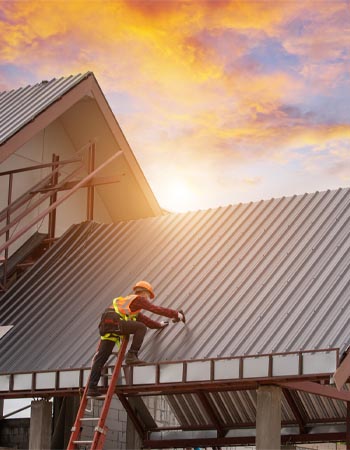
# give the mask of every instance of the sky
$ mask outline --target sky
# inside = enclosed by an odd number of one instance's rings
[[[49,1],[0,1],[0,92],[64,76],[93,71],[161,207],[176,212],[202,209],[350,186],[350,0],[280,0],[276,1],[190,0]]]

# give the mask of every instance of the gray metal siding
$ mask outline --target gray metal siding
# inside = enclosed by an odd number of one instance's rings
[[[49,81],[44,81],[35,85],[17,89],[10,91],[0,92],[0,145],[5,142],[28,123],[71,89],[88,76],[90,75],[90,71],[86,73],[73,76],[64,77],[57,79],[53,79]]]
[[[348,325],[350,317],[349,256],[349,188],[179,214],[175,214],[108,225],[93,223],[74,225],[47,253],[2,299],[0,309],[1,325],[16,325],[1,341],[0,371],[38,370],[88,366],[97,343],[97,326],[101,312],[115,296],[127,294],[136,279],[147,279],[155,286],[157,304],[186,311],[187,324],[171,324],[161,332],[148,331],[140,356],[149,361],[209,358],[339,347],[343,351],[350,343]]]

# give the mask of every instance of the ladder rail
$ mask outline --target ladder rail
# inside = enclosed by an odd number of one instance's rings
[[[91,374],[91,370],[85,386],[82,398],[81,399],[78,411],[75,419],[74,424],[71,430],[71,434],[69,442],[67,448],[67,450],[73,450],[76,448],[75,443],[78,439],[80,435],[81,421],[83,417],[86,407],[88,401],[87,394],[90,378]],[[100,339],[97,349],[97,352],[101,344],[101,340]]]
[[[99,421],[98,422],[95,428],[92,440],[88,442],[86,440],[84,443],[91,443],[90,450],[103,449],[103,444],[106,438],[107,429],[105,425],[110,406],[117,382],[128,343],[128,336],[123,336],[116,361],[102,408],[99,417],[94,419]],[[81,432],[82,424],[85,420],[83,416],[85,412],[88,400],[87,394],[91,372],[90,372],[81,400],[74,424],[72,428],[69,442],[66,450],[74,450],[78,448],[77,444],[82,443],[79,439]],[[100,340],[98,347],[99,350],[101,342]]]
[[[106,430],[105,424],[115,390],[122,364],[123,359],[125,354],[128,343],[128,336],[123,336],[118,355],[117,359],[110,382],[100,415],[100,419],[95,429],[92,445],[90,450],[99,450],[103,448],[103,444],[106,438],[107,428]]]

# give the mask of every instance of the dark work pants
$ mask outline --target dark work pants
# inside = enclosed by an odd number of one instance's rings
[[[114,341],[105,340],[101,340],[99,347],[93,359],[92,369],[91,370],[89,386],[94,388],[98,384],[101,374],[102,369],[112,352],[114,347],[115,343]],[[147,329],[146,325],[141,322],[133,321],[120,321],[120,331],[118,331],[118,335],[122,336],[126,336],[133,335],[133,339],[129,351],[136,353],[138,352],[143,342],[144,337],[146,333]]]

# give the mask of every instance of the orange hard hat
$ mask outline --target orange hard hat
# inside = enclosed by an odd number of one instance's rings
[[[155,296],[152,285],[146,281],[140,280],[142,281],[138,281],[133,287],[134,292],[135,291],[138,289],[143,290],[147,290],[150,294],[152,300]]]

